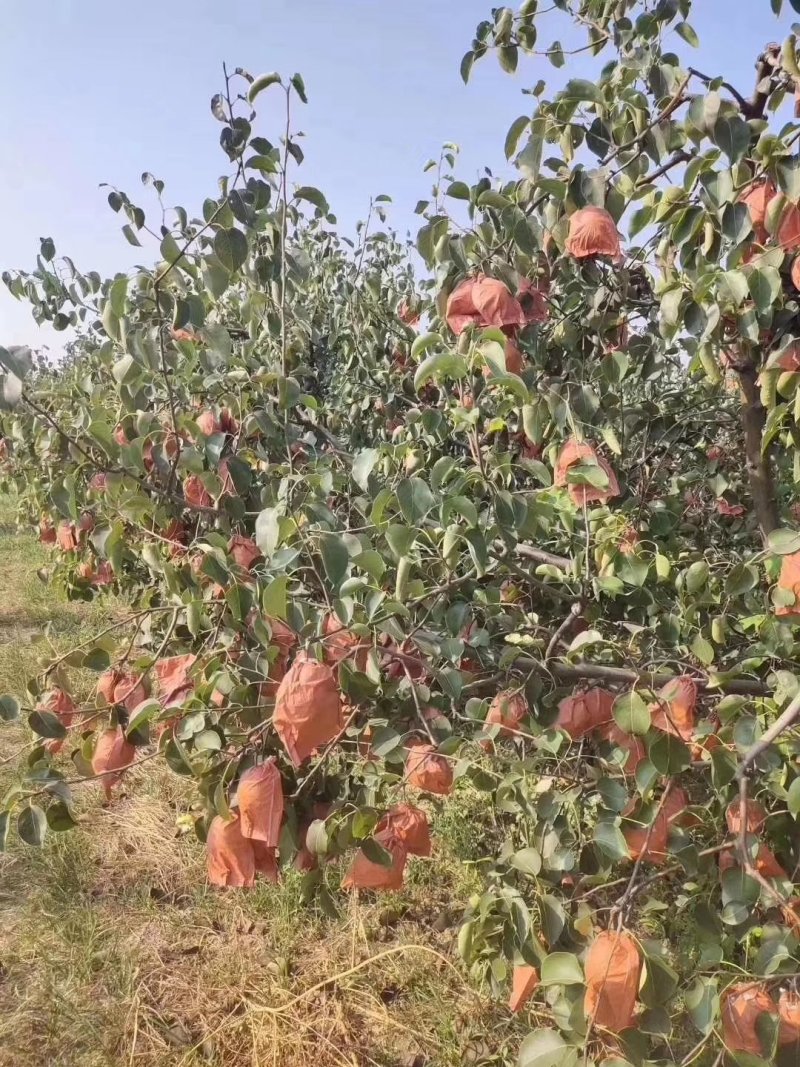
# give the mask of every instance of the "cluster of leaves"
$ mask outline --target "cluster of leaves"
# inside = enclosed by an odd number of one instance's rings
[[[75,824],[74,790],[125,764],[98,766],[97,736],[111,728],[143,758],[158,756],[198,784],[197,835],[235,813],[240,776],[270,756],[279,766],[285,807],[279,861],[303,855],[305,895],[335,913],[342,864],[357,849],[377,867],[395,862],[377,830],[388,807],[421,796],[408,774],[409,750],[425,741],[451,766],[456,790],[478,790],[494,812],[503,842],[480,863],[486,888],[467,908],[458,946],[474,977],[503,992],[513,969],[536,968],[538,1028],[519,1051],[521,1064],[712,1062],[724,1044],[741,1064],[770,1062],[788,1047],[777,1025],[735,1037],[729,986],[750,975],[771,996],[794,988],[800,935],[793,907],[800,807],[799,741],[791,730],[800,710],[792,569],[800,544],[791,509],[798,472],[799,296],[791,275],[798,244],[780,235],[800,196],[797,122],[776,126],[782,99],[798,77],[794,40],[762,52],[753,96],[696,70],[664,45],[672,30],[691,47],[691,0],[556,2],[592,56],[612,52],[595,81],[572,79],[550,99],[538,83],[533,113],[515,121],[505,143],[521,174],[511,182],[455,180],[456,149],[445,146],[416,245],[432,276],[416,282],[406,249],[385,229],[386,197],[376,198],[354,244],[339,236],[323,193],[290,180],[303,155],[292,117],[306,95],[302,79],[234,72],[211,102],[231,170],[198,218],[163,205],[164,183],[144,175],[158,202],[157,225],[119,189],[108,194],[130,243],[157,242],[157,264],[107,280],[80,272],[45,240],[35,271],[3,276],[13,295],[31,301],[37,321],[79,329],[67,360],[54,369],[3,349],[2,469],[25,514],[55,546],[51,576],[76,597],[97,596],[101,578],[127,595],[132,614],[85,646],[45,663],[24,694],[0,701],[3,718],[26,716],[33,735],[1,819],[30,843]],[[346,713],[332,744],[299,767],[288,757],[272,719],[279,679],[299,649],[334,666]],[[583,991],[599,930],[627,928],[638,944],[636,1024],[618,1033]],[[537,3],[527,0],[518,13],[502,7],[480,26],[461,73],[494,49],[506,70],[537,49]],[[459,284],[484,274],[503,283],[514,305],[541,302],[512,325],[489,314],[455,334],[447,305]],[[576,217],[587,207],[604,209],[630,239],[623,258],[569,253]],[[276,144],[255,133],[254,103],[285,98],[286,126]],[[609,718],[576,729],[574,696],[601,687]],[[758,221],[745,198],[766,179],[779,202]],[[570,438],[592,445],[581,461],[554,478]],[[678,714],[669,685],[686,678],[700,700]],[[183,656],[180,685],[166,686],[160,665]],[[666,818],[665,809],[680,789],[691,819]],[[96,694],[79,690],[77,670],[101,675]],[[522,700],[510,728],[496,695]],[[756,800],[769,819],[734,818]],[[543,51],[557,67],[568,55],[557,41]]]

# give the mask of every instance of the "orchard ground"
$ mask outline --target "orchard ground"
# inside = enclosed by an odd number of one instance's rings
[[[147,761],[130,776],[121,798],[103,808],[100,788],[88,782],[80,792],[85,824],[71,834],[49,834],[41,851],[14,840],[0,860],[0,1061],[1,1067],[135,1065],[317,1065],[401,1067],[514,1062],[520,1038],[534,1026],[533,1014],[518,1019],[472,986],[454,950],[458,924],[467,897],[480,886],[473,863],[484,854],[493,829],[486,800],[463,786],[438,814],[435,857],[414,861],[406,890],[372,902],[341,897],[342,920],[334,920],[300,902],[299,879],[289,875],[279,887],[263,884],[251,892],[212,890],[206,886],[204,849],[181,819],[195,799],[190,787],[158,761]],[[125,610],[112,596],[90,604],[65,602],[36,576],[48,559],[32,535],[15,530],[7,501],[0,512],[0,691],[20,691],[44,651],[74,646]],[[26,728],[6,727],[0,757],[0,788],[11,786],[16,772],[10,756],[30,739]],[[294,1001],[327,977],[331,983]]]

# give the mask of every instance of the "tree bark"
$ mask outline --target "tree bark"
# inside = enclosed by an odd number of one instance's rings
[[[756,64],[756,83],[752,97],[741,110],[745,119],[758,119],[763,118],[770,93],[774,87],[772,80],[781,71],[781,46],[775,43],[769,43],[758,57]],[[766,86],[764,83],[766,79],[770,79]]]
[[[767,414],[761,403],[756,367],[750,362],[736,367],[744,398],[742,410],[746,466],[751,496],[762,537],[766,543],[768,535],[780,526],[770,449],[762,453],[762,437]]]

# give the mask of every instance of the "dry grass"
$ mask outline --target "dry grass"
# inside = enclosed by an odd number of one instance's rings
[[[85,828],[51,839],[39,854],[15,846],[2,869],[0,952],[4,967],[0,984],[0,1064],[53,1064],[232,1065],[396,1065],[461,1063],[463,1049],[493,1033],[491,1048],[504,1045],[504,1013],[469,986],[454,954],[458,910],[450,907],[456,893],[464,893],[449,855],[439,856],[443,877],[433,893],[419,860],[407,894],[370,903],[347,898],[338,921],[300,904],[299,879],[290,873],[281,886],[262,885],[252,892],[217,893],[205,887],[202,846],[176,828],[176,807],[160,795],[156,777],[131,784],[129,796],[110,809],[94,808]]]
[[[215,892],[205,886],[203,848],[179,822],[192,800],[186,783],[152,761],[132,774],[125,796],[104,809],[98,790],[86,788],[80,829],[48,838],[43,850],[31,850],[15,841],[0,862],[0,1067],[188,1067],[199,1064],[221,1067],[455,1067],[458,1063],[511,1064],[526,1026],[469,984],[454,947],[462,906],[478,884],[469,860],[481,854],[485,830],[481,798],[467,794],[437,815],[438,850],[433,860],[413,860],[407,892],[370,901],[338,897],[343,912],[336,920],[300,903],[300,879],[291,872],[280,886],[261,885],[252,892]],[[75,641],[99,619],[96,606],[53,604],[52,593],[34,577],[42,555],[30,536],[0,532],[0,581],[7,592],[0,610],[0,692],[17,689],[37,663],[37,638],[49,621],[56,646]],[[0,758],[25,737],[23,726],[0,732]]]

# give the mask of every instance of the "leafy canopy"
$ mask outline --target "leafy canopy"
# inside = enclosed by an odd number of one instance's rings
[[[389,809],[407,802],[435,837],[440,793],[478,791],[488,812],[482,894],[466,903],[458,948],[474,980],[505,996],[513,974],[536,1007],[520,1065],[714,1063],[725,1046],[737,1064],[796,1062],[798,1028],[790,1023],[799,944],[796,897],[800,689],[795,600],[800,584],[800,543],[794,499],[800,473],[799,124],[784,117],[800,83],[795,36],[760,51],[752,93],[692,66],[691,0],[556,0],[570,48],[540,40],[539,4],[528,0],[517,10],[501,6],[479,25],[460,72],[494,53],[504,70],[565,66],[578,51],[599,60],[595,79],[570,78],[553,94],[538,80],[505,141],[519,175],[509,182],[458,179],[456,145],[443,147],[415,244],[428,273],[417,279],[409,252],[385,226],[388,197],[376,197],[354,243],[339,235],[324,193],[295,181],[303,156],[295,118],[307,99],[301,76],[231,74],[211,103],[229,170],[198,216],[164,205],[164,183],[143,174],[155,211],[113,188],[107,196],[127,239],[156,263],[110,279],[80,270],[44,239],[35,270],[3,275],[12,294],[30,302],[36,320],[76,332],[57,368],[22,350],[0,350],[4,478],[54,551],[50,579],[84,600],[110,585],[127,596],[131,614],[87,644],[45,662],[24,693],[0,699],[2,719],[26,718],[32,737],[3,806],[2,827],[34,845],[85,818],[75,794],[100,778],[111,796],[128,764],[156,755],[198,786],[197,836],[209,840],[211,877],[243,880],[299,863],[305,897],[336,914],[345,884],[378,889],[401,885],[413,831]],[[243,775],[270,760],[280,775],[265,859],[245,834]],[[287,119],[272,141],[259,130],[255,109],[281,102]],[[250,873],[231,875],[230,835]]]

